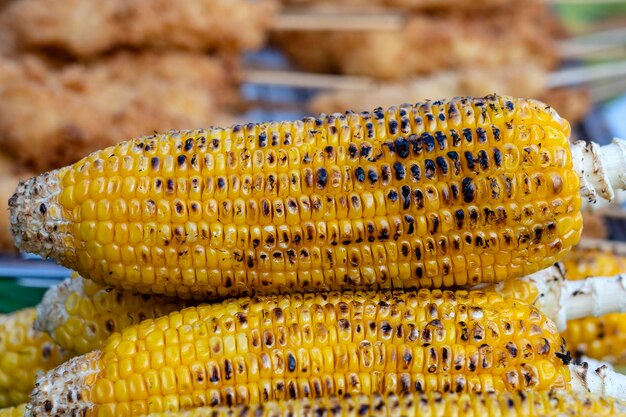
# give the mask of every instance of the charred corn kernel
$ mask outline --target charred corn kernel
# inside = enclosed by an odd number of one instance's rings
[[[35,329],[48,333],[59,346],[66,350],[81,354],[97,349],[108,336],[129,326],[147,319],[163,316],[186,306],[190,303],[163,296],[140,294],[133,291],[119,291],[101,286],[74,273],[73,276],[52,287],[47,291],[38,307],[38,314],[35,324]]]
[[[10,314],[0,315],[0,407],[13,406],[28,401],[29,395],[35,384],[37,373],[52,369],[71,356],[59,348],[47,334],[34,330],[33,326],[37,313],[36,309],[28,308]]]
[[[23,417],[25,416],[26,408],[26,404],[24,403],[17,406],[13,407],[4,408],[0,409],[0,417]]]
[[[88,416],[118,415],[130,400],[152,411],[164,411],[187,407],[189,396],[199,392],[193,405],[229,404],[360,393],[413,392],[433,391],[452,392],[559,389],[569,387],[569,369],[559,357],[564,347],[554,324],[533,307],[495,293],[429,290],[418,291],[294,294],[235,299],[218,304],[191,307],[154,320],[147,320],[111,336],[103,347],[62,366],[42,377],[33,396],[36,415],[54,415],[59,408]],[[83,400],[69,403],[64,396],[67,385],[73,387]],[[147,364],[146,351],[152,359]]]
[[[579,238],[581,227],[579,184],[568,146],[569,125],[545,104],[530,100],[491,96],[479,99],[465,98],[359,113],[336,114],[292,122],[238,125],[228,128],[177,132],[140,138],[97,152],[71,166],[42,175],[22,185],[10,202],[14,239],[26,251],[44,254],[96,281],[139,291],[200,298],[290,291],[434,287],[495,281],[537,271],[559,260]],[[116,217],[110,209],[120,197],[128,204],[128,218]],[[100,169],[112,157],[125,161],[118,171]],[[119,194],[120,182],[124,183],[136,177],[138,186]],[[189,261],[199,245],[207,260]],[[402,253],[402,273],[392,257]],[[188,197],[189,182],[196,191],[193,198]],[[250,229],[238,228],[244,221]]]
[[[568,348],[572,350],[572,354],[579,356],[583,355],[621,365],[626,364],[626,313],[614,313],[598,317],[589,317],[568,321],[567,328],[563,335],[567,342]],[[591,276],[610,276],[626,273],[626,256],[619,253],[614,253],[608,250],[583,248],[575,247],[569,255],[564,258],[563,263],[566,269],[566,277],[573,280],[582,279]]]

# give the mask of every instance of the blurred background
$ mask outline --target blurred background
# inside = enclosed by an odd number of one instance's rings
[[[295,118],[350,109],[358,111],[429,99],[494,93],[537,98],[553,107],[573,124],[573,139],[591,139],[605,144],[615,136],[626,137],[626,1],[604,0],[205,0],[0,0],[0,200],[4,206],[0,218],[0,312],[38,303],[46,287],[69,274],[61,267],[15,252],[9,233],[7,203],[19,179],[70,164],[92,151],[137,136],[176,129]],[[590,236],[625,240],[626,214],[618,203],[585,214],[585,233]]]

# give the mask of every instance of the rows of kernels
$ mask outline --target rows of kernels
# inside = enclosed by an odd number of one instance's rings
[[[590,317],[568,321],[567,328],[563,335],[568,345],[576,356],[584,355],[596,359],[608,361],[614,364],[626,364],[626,325],[626,314],[622,313],[613,313],[598,317]]]
[[[605,360],[615,364],[626,364],[626,335],[626,314],[615,313],[597,317],[589,317],[568,321],[567,328],[563,334],[567,344],[575,355],[583,355],[601,360]],[[572,251],[563,261],[566,271],[566,278],[573,280],[583,279],[591,276],[611,276],[622,273],[626,273],[626,256],[608,251],[585,249],[575,247]]]
[[[6,407],[19,404],[29,400],[29,395],[33,389],[38,372],[50,370],[69,358],[69,354],[61,350],[46,333],[36,331],[32,328],[37,314],[35,308],[29,308],[5,315],[0,315],[0,407]]]
[[[161,296],[141,294],[130,291],[123,292],[103,287],[74,273],[72,281],[61,283],[69,289],[64,302],[66,320],[60,320],[53,331],[55,339],[60,346],[79,355],[99,348],[102,342],[113,333],[131,325],[136,324],[146,319],[162,316],[184,307],[189,304],[182,301]]]
[[[363,416],[444,416],[449,417],[482,416],[537,417],[535,416],[552,417],[564,415],[612,416],[624,411],[624,405],[611,398],[569,393],[563,391],[533,392],[518,391],[495,394],[474,393],[452,394],[433,393],[397,395],[360,395],[262,403],[252,406],[220,407],[203,407],[176,413],[180,417],[229,417],[249,414],[259,417],[285,417],[297,415],[326,415],[330,417],[339,417],[356,415]]]
[[[626,273],[626,257],[622,254],[612,252],[599,249],[591,249],[574,247],[570,254],[563,259],[562,263],[565,268],[567,279],[574,280],[578,280],[593,276],[611,276],[622,273]]]
[[[154,412],[214,404],[255,403],[259,401],[353,393],[436,391],[499,391],[522,388],[544,389],[567,386],[569,372],[555,354],[561,350],[560,339],[552,323],[535,310],[495,294],[429,291],[394,293],[331,293],[245,298],[220,304],[193,307],[125,329],[121,334],[114,334],[103,349],[102,370],[91,396],[100,416],[123,413],[131,406]]]
[[[187,132],[142,138],[94,154],[63,173],[61,202],[73,215],[79,270],[104,283],[145,291],[190,296],[239,294],[267,280],[269,291],[278,291],[285,282],[297,289],[341,289],[345,280],[368,285],[389,280],[389,272],[403,275],[395,284],[407,287],[426,287],[485,282],[531,273],[560,259],[579,238],[581,224],[578,184],[568,149],[569,126],[538,103],[489,97],[485,99],[429,103],[358,114],[332,115],[318,119]],[[368,258],[375,251],[393,259],[403,239],[403,249],[414,258],[402,271],[385,271]],[[342,269],[336,273],[314,265],[325,259],[324,252],[354,252],[362,261],[329,266]],[[266,279],[270,270],[281,273],[276,285]],[[420,260],[425,250],[433,256]]]

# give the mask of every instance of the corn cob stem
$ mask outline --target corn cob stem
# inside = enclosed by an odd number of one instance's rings
[[[489,291],[494,291],[509,297],[518,298],[541,309],[543,313],[557,324],[560,332],[567,328],[567,321],[590,316],[597,317],[605,314],[617,312],[626,312],[626,275],[621,274],[610,277],[591,277],[576,281],[567,280],[559,263],[554,266],[519,279],[504,281],[494,285],[484,286],[480,288]]]
[[[591,392],[598,395],[607,396],[626,401],[626,375],[615,372],[609,365],[594,361],[593,367],[587,362],[583,362],[579,364],[569,364],[572,377],[571,385],[574,392],[585,393]]]
[[[593,142],[577,141],[571,145],[572,158],[574,165],[574,170],[578,173],[581,183],[581,195],[590,202],[594,202],[600,197],[609,201],[614,198],[616,189],[622,190],[626,189],[626,141],[614,138],[611,144],[603,146]]]

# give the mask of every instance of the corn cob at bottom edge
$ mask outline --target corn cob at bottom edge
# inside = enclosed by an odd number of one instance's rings
[[[274,401],[253,405],[203,407],[180,411],[174,413],[152,414],[148,417],[166,416],[175,417],[241,417],[245,416],[264,417],[322,416],[331,417],[385,417],[416,416],[467,417],[496,416],[518,417],[595,416],[626,416],[626,403],[607,397],[603,397],[591,394],[570,393],[556,390],[539,392],[518,391],[498,393],[427,393],[372,395],[351,395],[284,401]]]
[[[29,400],[29,395],[34,387],[38,372],[47,371],[57,366],[72,356],[71,354],[58,347],[50,337],[45,333],[34,330],[33,326],[37,313],[35,308],[27,308],[8,314],[0,315],[0,407],[14,406]]]
[[[17,406],[5,408],[0,409],[0,417],[23,417],[25,414],[27,404],[25,403],[24,403]]]

